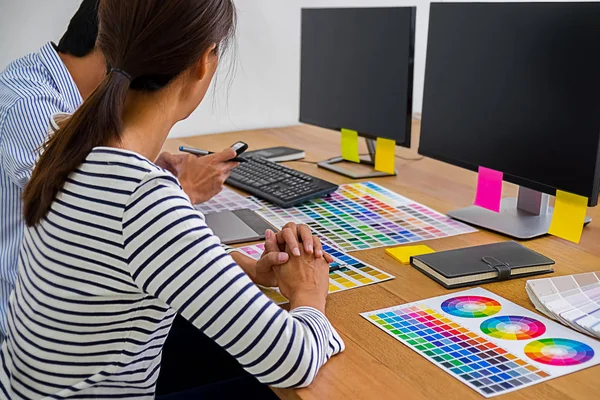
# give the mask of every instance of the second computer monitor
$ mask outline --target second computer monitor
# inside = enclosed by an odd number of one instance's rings
[[[310,9],[302,10],[302,30],[300,122],[336,130],[344,128],[356,131],[362,136],[369,138],[381,137],[395,140],[398,145],[410,146],[412,103],[415,13],[415,7],[396,8]]]
[[[600,175],[600,3],[454,3],[432,4],[430,14],[420,153],[424,155],[474,170],[482,166],[503,172],[505,180],[541,192],[554,195],[557,189],[587,197],[591,206],[597,204]]]

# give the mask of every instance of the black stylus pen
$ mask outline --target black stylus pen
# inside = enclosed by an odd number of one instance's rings
[[[214,154],[215,153],[210,151],[184,146],[180,146],[179,151],[184,152],[198,156],[205,156],[210,154]],[[240,157],[237,157],[227,161],[236,162],[246,162],[248,161],[244,158]]]

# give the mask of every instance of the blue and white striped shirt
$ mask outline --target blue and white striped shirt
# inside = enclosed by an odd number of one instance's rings
[[[23,236],[24,224],[22,213],[22,196],[23,190],[30,177],[37,155],[36,151],[44,142],[48,134],[51,116],[58,113],[73,113],[82,102],[81,96],[66,67],[58,55],[52,43],[48,43],[37,53],[31,54],[13,62],[0,74],[0,257],[0,341],[7,333],[7,318],[9,296],[13,289],[17,275],[18,256]]]
[[[161,350],[177,311],[233,356],[248,371],[264,383],[280,387],[306,386],[313,380],[319,369],[331,356],[343,350],[342,341],[322,312],[309,307],[301,307],[287,313],[265,296],[225,251],[205,223],[203,215],[193,207],[176,178],[136,153],[104,147],[94,149],[79,168],[72,173],[52,204],[50,212],[39,224],[26,230],[20,257],[18,281],[10,301],[9,334],[0,351],[0,399],[77,398],[117,398],[152,399],[160,366]]]

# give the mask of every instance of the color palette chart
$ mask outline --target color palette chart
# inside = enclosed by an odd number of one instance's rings
[[[194,208],[206,215],[209,214],[225,211],[235,211],[243,209],[256,210],[261,207],[254,202],[228,188],[224,188],[221,192],[210,200],[204,203],[194,205]]]
[[[527,281],[526,288],[528,295],[538,310],[551,318],[592,337],[600,338],[600,272],[531,280]]]
[[[600,364],[600,342],[596,341],[531,312],[503,298],[481,288],[470,290],[361,314],[367,320],[485,397],[493,397],[583,369]]]
[[[416,242],[475,232],[476,230],[422,205],[388,190],[372,182],[363,182],[343,185],[329,197],[314,200],[293,208],[281,209],[265,201],[253,198],[263,208],[256,212],[276,228],[282,228],[286,223],[291,222],[307,224],[324,242],[345,252]]]
[[[327,245],[323,245],[323,250],[329,254],[334,258],[334,262],[330,265],[329,284],[329,294],[333,293],[365,286],[393,279],[394,277],[349,255]],[[236,249],[252,258],[259,259],[264,250],[264,244],[247,246]],[[282,295],[277,288],[262,288],[263,292],[277,304],[283,304],[289,301]]]

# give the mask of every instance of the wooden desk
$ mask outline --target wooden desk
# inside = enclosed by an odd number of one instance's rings
[[[330,360],[309,388],[298,390],[275,390],[282,399],[436,399],[450,400],[481,399],[481,396],[405,346],[364,320],[359,313],[446,294],[448,291],[412,267],[399,265],[386,255],[383,248],[352,253],[353,255],[394,275],[396,279],[385,283],[334,294],[328,298],[327,315],[345,340],[346,351]],[[398,177],[376,179],[381,185],[443,213],[472,204],[476,186],[476,173],[429,159],[417,161],[397,160]],[[175,151],[179,145],[188,145],[217,151],[239,140],[247,142],[252,149],[284,145],[306,150],[306,160],[317,161],[339,155],[339,135],[323,129],[307,126],[258,130],[169,140],[164,149]],[[554,276],[596,271],[600,270],[600,207],[588,211],[595,221],[586,228],[580,246],[552,237],[548,237],[526,242],[525,245],[550,257],[556,261]],[[504,395],[502,399],[600,399],[600,365],[586,370]],[[485,231],[432,241],[426,243],[438,251],[502,241],[507,238]],[[485,288],[529,309],[534,310],[524,289],[526,279],[517,279],[505,282],[485,285]],[[286,165],[342,185],[352,181],[308,163],[292,162]],[[396,155],[411,159],[419,157],[414,151],[398,147]],[[413,147],[418,148],[419,123],[415,122],[413,128]],[[516,185],[505,184],[504,196],[516,196]]]

